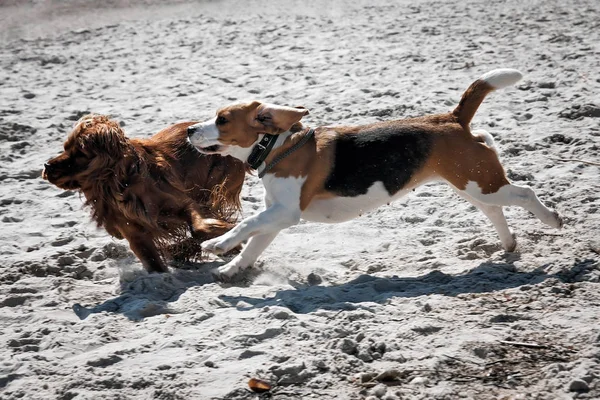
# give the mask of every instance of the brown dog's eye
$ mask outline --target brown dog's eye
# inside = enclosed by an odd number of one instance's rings
[[[73,151],[72,151],[70,155],[71,158],[76,159],[85,159],[89,158],[87,153],[82,149],[77,149]]]
[[[216,120],[216,125],[223,125],[227,123],[228,122],[227,119],[222,116],[218,116]]]

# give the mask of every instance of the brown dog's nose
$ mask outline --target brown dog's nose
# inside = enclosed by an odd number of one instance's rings
[[[51,165],[47,163],[44,163],[44,168],[45,170],[49,170],[51,167]]]

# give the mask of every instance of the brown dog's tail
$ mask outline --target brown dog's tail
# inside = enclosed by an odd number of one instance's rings
[[[522,74],[518,70],[505,68],[493,70],[485,74],[471,84],[464,93],[457,107],[454,109],[453,114],[461,125],[465,128],[469,126],[470,122],[486,95],[495,90],[503,88],[514,84],[522,78]]]

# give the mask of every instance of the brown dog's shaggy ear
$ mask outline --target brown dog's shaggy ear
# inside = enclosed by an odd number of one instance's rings
[[[264,126],[267,133],[276,134],[288,131],[292,126],[300,121],[302,117],[309,114],[309,111],[303,107],[293,107],[281,106],[270,104],[260,104],[256,109],[256,115],[255,119],[263,126]]]
[[[75,127],[74,131],[78,139],[83,152],[90,155],[99,154],[103,154],[114,157],[121,157],[123,154],[123,148],[126,141],[124,133],[117,122],[103,115],[86,115],[79,120]]]

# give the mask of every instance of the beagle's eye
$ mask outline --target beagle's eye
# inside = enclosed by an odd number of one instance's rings
[[[257,121],[263,124],[270,122],[271,118],[269,115],[263,114],[258,114],[256,118]]]
[[[226,118],[222,116],[218,116],[216,120],[216,125],[223,125],[227,123],[228,122]]]

